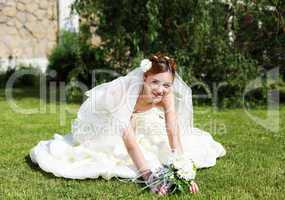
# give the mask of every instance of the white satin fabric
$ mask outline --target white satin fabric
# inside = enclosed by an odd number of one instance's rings
[[[96,135],[90,143],[84,136],[69,134],[63,136],[55,134],[53,139],[39,142],[30,152],[30,156],[33,162],[39,165],[40,168],[47,172],[53,173],[55,176],[74,179],[96,178],[100,176],[107,180],[113,177],[132,178],[136,177],[138,173],[124,146],[121,136],[117,134],[109,135]],[[160,166],[162,162],[166,161],[170,153],[167,135],[165,125],[164,112],[158,108],[153,108],[144,112],[132,114],[132,122],[137,140],[150,168],[154,169]],[[210,167],[216,165],[216,159],[226,154],[224,147],[219,143],[214,140],[210,134],[197,128],[192,128],[191,133],[181,133],[181,139],[184,151],[194,162],[198,168]]]

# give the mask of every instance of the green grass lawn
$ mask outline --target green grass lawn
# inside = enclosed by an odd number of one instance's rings
[[[280,200],[285,199],[285,124],[285,106],[280,106],[280,133],[270,133],[249,118],[242,109],[231,109],[214,112],[210,107],[195,107],[195,124],[202,129],[211,132],[216,140],[222,143],[227,151],[227,155],[218,161],[215,167],[199,170],[197,176],[197,182],[200,187],[200,193],[194,196],[190,194],[169,196],[164,199],[243,199],[272,199]],[[0,199],[100,199],[156,199],[157,196],[148,192],[138,193],[141,187],[132,183],[124,183],[112,178],[109,182],[103,179],[73,180],[54,177],[52,174],[43,172],[36,166],[32,164],[28,156],[29,150],[41,140],[50,139],[54,133],[64,134],[70,132],[70,122],[75,116],[80,104],[67,104],[68,108],[73,110],[72,114],[67,112],[65,125],[60,125],[59,103],[46,103],[47,112],[35,114],[21,114],[13,112],[7,103],[4,94],[4,90],[0,90],[0,168]],[[16,94],[16,103],[24,108],[39,108],[39,98],[33,94],[33,91],[25,91],[19,90]],[[267,111],[263,109],[255,109],[250,112],[263,117]]]

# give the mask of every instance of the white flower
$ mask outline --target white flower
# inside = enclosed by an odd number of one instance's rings
[[[170,157],[169,161],[168,159],[168,164],[173,164],[174,168],[178,170],[177,173],[180,177],[186,180],[192,180],[194,179],[196,175],[196,171],[195,166],[192,160],[187,155],[183,154],[172,154]]]
[[[152,66],[152,62],[148,59],[143,59],[140,64],[140,67],[144,73],[145,72],[148,71],[151,67]]]
[[[189,163],[187,164],[191,166],[183,168],[182,169],[178,169],[177,174],[182,178],[186,180],[191,180],[195,179],[196,173],[195,169],[194,171],[194,166],[192,164]]]
[[[180,168],[177,172],[178,175],[182,178],[189,181],[190,180],[194,180],[196,175],[196,171],[191,169],[185,170],[181,169]]]

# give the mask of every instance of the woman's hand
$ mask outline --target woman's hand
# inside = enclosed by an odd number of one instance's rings
[[[162,98],[161,102],[163,109],[164,107],[165,112],[174,111],[175,111],[175,99],[174,94],[172,90],[171,89],[169,93],[168,93]]]
[[[161,196],[167,195],[170,192],[169,189],[171,186],[171,185],[164,184],[160,186],[157,193]],[[194,194],[197,194],[199,191],[198,185],[193,181],[192,181],[190,186],[189,187],[189,191]]]
[[[155,193],[159,195],[160,196],[164,196],[170,193],[171,192],[170,189],[172,185],[172,183],[168,181],[163,181],[159,180],[159,177],[160,175],[154,173],[150,170],[147,170],[143,173],[143,177],[145,180],[146,185],[150,188],[150,191]],[[161,169],[163,169],[162,167]]]
[[[195,193],[199,192],[199,188],[197,184],[193,181],[191,181],[191,185],[189,186],[189,190],[190,192],[195,194]]]

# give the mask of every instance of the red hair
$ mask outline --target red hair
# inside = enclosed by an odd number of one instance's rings
[[[151,68],[147,71],[145,73],[146,76],[150,74],[156,74],[169,71],[172,75],[174,79],[175,75],[176,67],[176,63],[174,59],[169,57],[166,55],[160,52],[157,52],[157,53],[150,56],[149,59],[152,63],[152,64]]]

